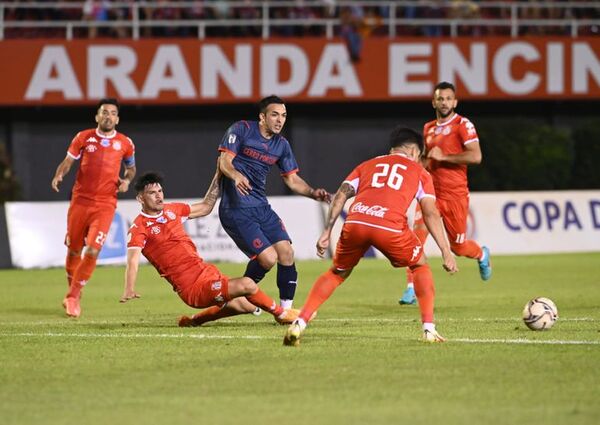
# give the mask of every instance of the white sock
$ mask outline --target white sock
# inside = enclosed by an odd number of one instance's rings
[[[408,282],[407,285],[407,289],[413,288],[414,290],[414,283],[412,282]]]
[[[425,322],[427,323],[423,323],[423,331],[436,332],[436,328],[434,323],[429,323]]]
[[[293,302],[293,300],[281,299],[280,302],[280,306],[286,310],[292,308]]]
[[[301,331],[304,331],[307,326],[306,322],[301,318],[299,318],[295,320],[294,323],[299,325]]]

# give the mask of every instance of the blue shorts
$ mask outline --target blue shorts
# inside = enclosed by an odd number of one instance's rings
[[[224,229],[241,251],[250,258],[256,257],[264,250],[270,246],[280,241],[286,240],[292,242],[280,217],[273,211],[270,205],[258,206],[260,207],[233,209],[224,208],[219,210],[220,221]]]

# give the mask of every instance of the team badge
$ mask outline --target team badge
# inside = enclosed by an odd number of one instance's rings
[[[175,213],[171,212],[173,211],[167,210],[165,213],[165,214],[169,219],[174,220],[176,217]]]
[[[442,132],[442,127],[436,127],[435,130],[435,134],[438,135]]]
[[[443,135],[447,135],[450,134],[451,130],[450,127],[445,127],[443,130]]]
[[[258,238],[257,238],[253,240],[253,244],[254,248],[258,249],[262,247],[263,246],[263,242]]]
[[[213,291],[217,291],[221,290],[222,286],[222,282],[220,281],[218,281],[211,284],[211,290]]]
[[[167,222],[167,219],[163,216],[162,216],[158,218],[157,217],[156,222],[160,223],[164,223],[163,224]]]
[[[153,226],[151,229],[151,233],[156,235],[160,233],[161,232],[160,227],[156,226]]]
[[[236,135],[234,134],[230,134],[228,138],[228,143],[230,144],[234,144],[236,141]]]
[[[110,139],[103,138],[100,143],[102,145],[100,146],[106,147],[110,146]]]
[[[114,150],[115,150],[119,151],[121,148],[121,143],[119,141],[115,141],[112,146]]]

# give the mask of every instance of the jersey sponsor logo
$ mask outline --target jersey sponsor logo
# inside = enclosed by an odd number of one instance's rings
[[[228,144],[234,144],[236,141],[236,135],[234,134],[230,134],[228,137]]]
[[[220,281],[216,281],[218,282],[213,282],[211,285],[211,290],[214,291],[220,291],[222,287],[222,282]]]
[[[114,150],[118,151],[121,150],[121,143],[119,141],[115,141],[112,146]]]
[[[89,137],[86,141],[86,142],[93,143],[97,143],[97,139],[96,138],[92,136],[93,137]]]
[[[106,147],[110,146],[111,142],[110,144],[110,139],[103,138],[100,143],[102,145],[100,146]]]
[[[263,242],[258,238],[257,238],[253,240],[253,246],[257,249],[261,248],[263,246]]]
[[[251,158],[268,164],[271,165],[276,163],[278,158],[274,157],[270,155],[264,154],[248,147],[245,147],[242,151],[243,154]]]
[[[443,135],[449,135],[451,132],[451,128],[448,126],[444,128],[442,132]]]
[[[85,149],[86,149],[86,152],[92,153],[96,151],[98,148],[94,145],[87,145]]]
[[[166,216],[171,220],[175,220],[176,216],[177,215],[173,212],[169,210],[168,209],[165,213]]]
[[[151,229],[151,233],[156,235],[160,233],[161,231],[160,227],[158,226],[153,226]]]
[[[357,202],[352,208],[351,212],[355,212],[371,216],[379,217],[380,218],[384,218],[385,214],[389,209],[389,208],[378,205],[371,206]]]

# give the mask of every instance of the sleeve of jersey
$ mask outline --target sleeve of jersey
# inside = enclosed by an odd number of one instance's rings
[[[69,156],[76,160],[79,160],[81,156],[81,150],[82,152],[84,142],[80,132],[73,138],[70,144],[67,152]]]
[[[479,141],[478,135],[476,131],[475,127],[472,122],[467,119],[463,118],[460,124],[459,129],[459,133],[463,142],[463,145],[467,145],[467,144]]]
[[[423,169],[420,176],[419,183],[419,187],[415,198],[419,201],[427,197],[435,199],[436,197],[432,179],[429,173],[424,169]]]
[[[132,141],[129,137],[126,137],[127,141],[128,141],[127,146],[123,159],[123,161],[126,167],[130,168],[134,166],[135,166],[135,147]]]
[[[146,236],[144,232],[134,223],[130,228],[127,237],[127,249],[138,249],[136,248],[144,249],[146,241]]]
[[[189,204],[185,203],[172,203],[171,206],[175,213],[181,217],[181,221],[183,222],[187,220],[191,212],[191,207]]]
[[[281,176],[290,175],[298,172],[299,168],[294,155],[288,141],[284,138],[280,139],[285,145],[285,149],[283,155],[279,159],[277,163],[281,171]]]
[[[353,187],[355,194],[359,193],[358,192],[358,188],[360,183],[360,174],[358,168],[355,168],[346,178],[341,184],[346,183]]]
[[[235,156],[239,153],[247,132],[249,128],[249,124],[245,121],[239,121],[230,126],[223,137],[219,146],[218,150],[221,152],[228,152]]]

